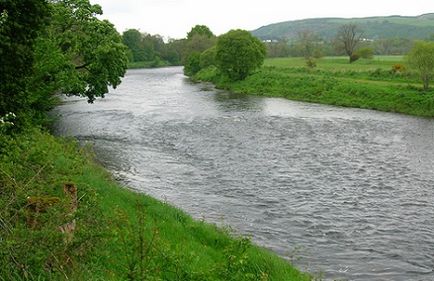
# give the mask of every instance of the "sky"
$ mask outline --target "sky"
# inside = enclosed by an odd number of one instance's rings
[[[132,28],[151,34],[159,34],[166,38],[184,38],[189,30],[196,24],[206,25],[217,35],[223,34],[231,29],[239,28],[248,30],[252,30],[268,24],[291,20],[321,17],[342,17],[349,18],[356,17],[396,15],[411,16],[434,12],[434,0],[300,0],[296,1],[290,0],[220,0],[216,1],[200,0],[89,0],[93,4],[98,4],[102,6],[104,13],[102,18],[107,19],[114,24],[119,32]]]

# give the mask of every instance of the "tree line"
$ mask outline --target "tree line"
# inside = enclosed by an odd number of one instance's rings
[[[131,62],[151,62],[150,66],[171,65],[183,65],[185,62],[187,57],[193,52],[201,52],[216,43],[216,37],[207,26],[201,25],[196,25],[188,32],[186,38],[180,39],[169,39],[168,42],[164,42],[163,37],[157,34],[153,35],[134,29],[130,29],[122,33],[122,41],[128,48],[128,55]]]

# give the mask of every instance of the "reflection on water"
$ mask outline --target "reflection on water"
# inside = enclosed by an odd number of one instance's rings
[[[297,248],[298,265],[311,271],[324,271],[327,279],[338,278],[352,280],[434,280],[434,175],[434,120],[356,109],[348,109],[294,102],[282,99],[236,95],[214,90],[207,84],[192,84],[183,76],[180,68],[161,69],[129,71],[120,87],[93,105],[69,100],[55,111],[60,117],[56,130],[58,134],[77,136],[81,141],[93,143],[98,157],[119,179],[135,189],[169,201],[196,217],[230,225],[239,232],[252,236],[255,241],[286,257]]]

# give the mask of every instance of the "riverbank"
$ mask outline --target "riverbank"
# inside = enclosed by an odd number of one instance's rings
[[[202,221],[196,221],[178,209],[145,195],[130,191],[116,183],[107,172],[95,162],[91,148],[79,146],[76,141],[58,138],[36,129],[11,137],[2,136],[0,159],[0,181],[2,185],[1,208],[0,280],[42,279],[71,280],[266,280],[310,280],[309,276],[298,271],[281,258],[252,244],[247,239],[233,236],[227,231]],[[75,186],[78,191],[78,211],[71,211],[71,201],[63,190],[66,183]],[[72,221],[76,227],[64,230],[67,235],[59,231],[59,226],[71,224]]]
[[[143,61],[133,62],[129,62],[127,68],[130,69],[139,69],[156,68],[172,66],[169,62],[162,60],[154,60],[152,61]]]
[[[423,92],[417,77],[414,73],[391,69],[400,62],[392,60],[376,61],[363,61],[350,64],[344,64],[342,58],[333,60],[325,59],[318,62],[318,69],[309,69],[302,66],[302,59],[292,58],[288,59],[280,59],[266,60],[266,65],[242,81],[231,82],[224,78],[215,67],[211,66],[198,72],[192,79],[196,81],[203,81],[212,82],[219,88],[238,93],[250,94],[262,96],[281,97],[293,100],[349,107],[369,109],[407,114],[426,117],[434,117],[434,90]]]

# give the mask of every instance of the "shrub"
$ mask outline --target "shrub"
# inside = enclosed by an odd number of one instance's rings
[[[395,64],[392,66],[392,73],[396,74],[397,73],[402,73],[406,71],[406,67],[402,64],[399,63]]]
[[[351,55],[350,58],[350,63],[357,61],[360,57],[357,53],[355,53]]]
[[[232,30],[227,33],[220,36],[217,42],[216,51],[216,59],[217,65],[221,72],[229,77],[232,81],[242,80],[246,78],[251,72],[261,66],[264,60],[266,52],[265,45],[260,40],[253,36],[247,31],[237,29],[239,30]]]
[[[187,57],[186,62],[184,66],[184,74],[188,76],[192,76],[198,72],[199,72],[201,68],[200,65],[200,53],[196,52],[193,52]]]
[[[361,48],[356,51],[356,53],[360,58],[367,59],[372,59],[373,57],[374,52],[372,48],[365,47],[367,48]]]
[[[204,51],[200,56],[200,65],[201,69],[203,69],[213,65],[216,65],[216,59],[215,61],[216,53],[216,47],[214,46]]]

